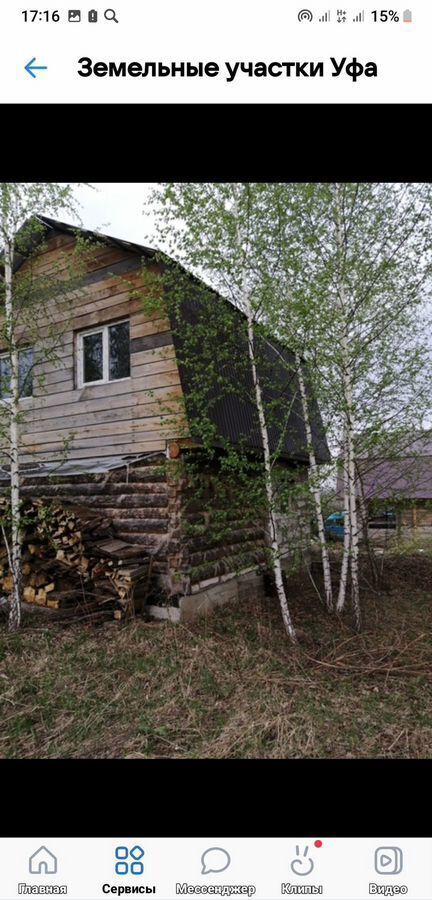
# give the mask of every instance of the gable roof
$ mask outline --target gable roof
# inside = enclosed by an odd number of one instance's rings
[[[219,326],[218,343],[236,340],[231,358],[225,361],[224,370],[225,380],[233,389],[221,392],[216,381],[208,393],[209,416],[216,430],[215,444],[223,446],[224,442],[241,443],[253,451],[262,452],[257,409],[253,397],[254,390],[247,346],[246,317],[227,298],[222,298],[205,286],[196,277],[179,267],[186,276],[192,289],[183,300],[181,307],[181,319],[191,326],[200,321],[207,321],[206,317],[222,302],[228,314],[228,325]],[[259,357],[258,372],[262,384],[264,402],[274,410],[269,428],[270,449],[282,459],[308,463],[307,441],[302,412],[300,394],[293,353],[273,338],[257,335],[256,346]],[[38,244],[56,233],[76,235],[118,247],[142,259],[156,260],[159,254],[157,250],[97,232],[88,230],[40,215],[34,218],[44,226],[35,236],[29,251],[36,249]],[[193,367],[182,362],[184,341],[182,327],[173,321],[173,339],[178,357],[181,382],[192,433],[199,440],[196,405],[193,399]],[[330,455],[317,402],[309,390],[309,403],[314,450],[318,462],[329,462]],[[198,288],[200,283],[212,297],[211,306],[205,306]],[[18,258],[16,269],[25,260]],[[305,378],[307,384],[307,369],[303,363]]]
[[[79,234],[89,241],[102,241],[113,246],[119,247],[127,252],[135,253],[150,258],[154,258],[156,251],[150,248],[123,240],[92,230],[85,229],[79,226],[66,223],[42,215],[38,215],[31,218],[40,223],[43,227],[39,232],[35,232],[29,239],[25,246],[29,253],[36,249],[39,244],[48,239],[56,233],[66,234],[75,237]],[[23,254],[15,253],[15,272],[22,264],[26,258]],[[28,224],[29,219],[21,228],[20,231],[24,232]]]

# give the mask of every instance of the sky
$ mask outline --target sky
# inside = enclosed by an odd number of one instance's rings
[[[86,187],[76,187],[75,195],[81,205],[80,215],[82,219],[84,227],[90,230],[96,229],[118,238],[141,244],[149,244],[155,246],[157,238],[154,226],[154,221],[151,216],[149,198],[151,190],[155,187],[155,183],[93,183],[92,188]]]

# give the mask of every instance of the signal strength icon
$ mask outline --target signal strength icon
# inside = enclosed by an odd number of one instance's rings
[[[363,22],[364,20],[364,11],[362,11],[358,13],[353,20],[353,22]]]
[[[329,22],[330,20],[330,11],[327,11],[327,12],[317,20],[320,22]]]

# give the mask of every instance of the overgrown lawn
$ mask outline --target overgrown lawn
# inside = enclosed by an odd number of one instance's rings
[[[301,577],[290,582],[292,612],[302,640],[296,649],[287,642],[275,598],[220,610],[216,615],[190,626],[135,620],[131,625],[46,622],[31,616],[20,634],[8,635],[4,622],[0,626],[0,701],[1,707],[0,754],[2,758],[168,758],[431,757],[432,751],[432,560],[406,556],[392,560],[383,590],[379,595],[364,583],[365,631],[359,636],[352,632],[349,613],[342,622],[326,615],[309,580]]]

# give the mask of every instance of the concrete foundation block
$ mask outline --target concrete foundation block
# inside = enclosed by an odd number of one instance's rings
[[[198,617],[212,613],[216,607],[229,603],[238,601],[238,589],[236,581],[232,580],[223,584],[219,584],[180,599],[179,604],[181,621],[192,621]]]
[[[164,620],[168,620],[174,623],[180,622],[180,609],[175,607],[163,606],[150,605],[146,607],[146,612],[154,619]]]
[[[238,587],[238,600],[261,599],[265,596],[264,585],[264,577],[256,572],[252,572],[241,576],[240,575],[237,581]]]
[[[264,576],[253,571],[212,585],[180,598],[178,607],[154,606],[148,606],[147,611],[152,618],[169,620],[173,622],[189,622],[206,615],[212,614],[218,607],[228,604],[255,599],[259,600],[265,598],[264,581]]]
[[[264,580],[262,575],[252,572],[237,577],[180,599],[179,604],[181,621],[191,621],[201,616],[210,614],[217,608],[224,605],[254,598],[259,599],[264,597]]]

